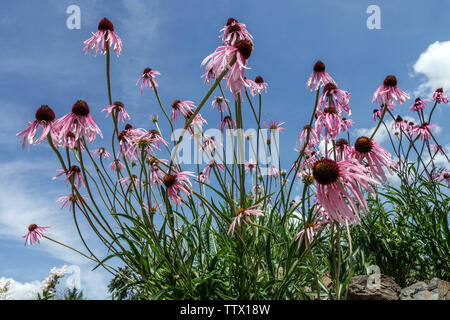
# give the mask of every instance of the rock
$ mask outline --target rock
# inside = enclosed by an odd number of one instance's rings
[[[450,283],[443,280],[437,278],[433,278],[428,284],[424,282],[417,282],[412,285],[401,290],[400,299],[403,300],[450,300]]]
[[[379,287],[373,284],[373,280],[374,275],[361,275],[352,277],[349,283],[348,288],[347,300],[398,300],[401,291],[401,287],[390,278],[388,276],[381,274],[380,279]]]

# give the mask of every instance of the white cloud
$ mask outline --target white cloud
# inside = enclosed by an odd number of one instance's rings
[[[425,51],[421,53],[418,59],[413,66],[414,70],[414,75],[421,74],[425,76],[424,80],[415,91],[415,94],[419,96],[430,96],[436,89],[441,87],[445,90],[450,90],[450,41],[441,42],[437,41],[430,45]]]
[[[36,179],[48,179],[53,173],[55,162],[45,161],[21,161],[0,163],[0,236],[5,236],[15,241],[23,243],[22,236],[26,233],[28,225],[32,223],[47,226],[51,226],[49,235],[54,239],[78,249],[84,248],[75,231],[72,218],[65,210],[61,212],[59,208],[60,204],[55,203],[62,190],[54,190],[62,186],[55,181],[55,187],[51,186],[51,181],[43,187],[43,183],[37,183]],[[93,299],[103,299],[107,297],[107,286],[109,274],[99,268],[92,272],[93,264],[75,252],[44,239],[41,244],[25,249],[42,251],[42,259],[48,256],[62,260],[64,264],[80,266],[81,271],[81,288],[87,297]],[[18,293],[23,296],[24,292],[33,287],[35,282],[22,284],[16,281]],[[90,248],[101,257],[101,248],[94,245]]]
[[[37,280],[30,282],[26,282],[22,283],[11,278],[0,277],[0,287],[3,287],[8,282],[8,292],[4,294],[2,298],[6,300],[32,300],[36,299],[37,293],[41,291],[42,286],[42,282]]]

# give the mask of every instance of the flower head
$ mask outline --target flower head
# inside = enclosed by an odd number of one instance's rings
[[[245,209],[243,208],[239,208],[235,213],[236,217],[233,220],[228,231],[228,235],[231,231],[232,236],[234,233],[236,226],[237,225],[241,226],[241,222],[244,222],[245,224],[250,223],[252,222],[250,218],[252,216],[263,216],[263,214],[262,210],[258,209],[259,205],[257,204],[252,206]]]
[[[403,91],[397,87],[397,78],[393,75],[388,75],[385,79],[382,85],[378,87],[374,93],[372,98],[372,102],[376,102],[380,105],[385,104],[389,106],[393,104],[395,99],[400,104],[405,102],[410,97]]]
[[[218,47],[213,53],[208,56],[202,61],[201,66],[205,65],[206,71],[205,77],[207,82],[209,83],[209,79],[218,77],[224,70],[228,69],[230,70],[226,77],[226,88],[227,86],[236,98],[241,92],[242,87],[249,86],[245,80],[245,70],[248,69],[247,62],[253,50],[253,44],[251,40],[245,39],[236,41],[233,45],[227,45]],[[234,56],[236,57],[236,61],[230,69],[230,63]]]
[[[105,148],[101,147],[99,148],[94,150],[93,152],[93,156],[98,156],[99,159],[108,159],[110,158],[110,154]]]
[[[179,115],[181,115],[185,118],[188,114],[188,111],[193,111],[195,107],[194,102],[190,101],[186,101],[174,100],[172,103],[172,109],[171,118],[172,122],[177,120]]]
[[[332,78],[325,70],[325,64],[321,61],[319,60],[314,64],[313,71],[307,82],[307,86],[311,91],[319,89],[321,85],[324,85],[328,83],[332,83],[336,84],[336,83]]]
[[[363,159],[365,159],[371,174],[379,180],[385,182],[387,178],[384,172],[383,168],[386,168],[390,174],[392,174],[391,167],[392,161],[390,153],[384,149],[374,140],[364,136],[357,138],[354,145],[353,154],[354,158],[363,163]]]
[[[415,101],[413,105],[410,108],[410,110],[418,112],[421,110],[424,110],[427,105],[427,103],[426,102],[430,100],[426,99],[421,99],[419,96]]]
[[[316,197],[317,201],[329,215],[330,219],[342,223],[346,220],[350,223],[359,224],[360,220],[357,205],[358,204],[366,214],[368,210],[367,204],[361,191],[358,185],[370,193],[375,194],[371,184],[377,184],[377,182],[368,176],[366,168],[354,159],[349,159],[336,162],[330,159],[323,158],[315,162],[312,171],[316,184],[317,192]],[[353,199],[354,196],[356,203]]]
[[[115,111],[117,119],[122,119],[122,122],[126,122],[126,120],[131,120],[131,118],[124,108],[124,104],[118,100],[111,105],[101,110],[103,112],[107,111],[106,116],[107,117]]]
[[[266,127],[268,129],[272,131],[273,130],[281,133],[284,129],[284,128],[280,126],[282,125],[286,122],[282,122],[277,120],[270,120],[266,122],[264,122],[264,124]]]
[[[219,31],[223,33],[218,37],[222,39],[224,45],[234,45],[235,42],[239,40],[252,40],[253,38],[251,34],[247,30],[245,24],[239,22],[233,18],[229,18],[226,23],[226,25]]]
[[[443,88],[437,88],[433,95],[433,100],[438,103],[443,103],[447,104],[449,101],[447,95],[444,93]]]
[[[221,122],[220,125],[220,129],[222,132],[226,129],[224,128],[230,129],[230,130],[235,128],[236,127],[236,123],[235,122],[231,117],[232,116],[225,116]]]
[[[155,76],[157,75],[161,75],[159,71],[152,70],[151,68],[145,68],[142,75],[137,81],[136,86],[142,81],[140,88],[141,96],[143,93],[144,88],[148,87],[154,90],[158,85],[156,81],[155,80]]]
[[[267,89],[268,85],[261,76],[257,76],[254,81],[250,80],[251,79],[246,79],[247,85],[248,83],[250,90],[250,92],[253,96],[260,95],[264,90],[267,94]]]
[[[439,176],[438,180],[436,181],[439,182],[445,181],[447,185],[448,188],[450,188],[450,173],[449,173],[445,171],[443,171]]]
[[[73,138],[76,142],[80,137],[84,137],[87,140],[92,143],[95,139],[96,135],[98,134],[103,137],[100,129],[97,125],[93,119],[90,114],[90,110],[88,105],[84,100],[79,100],[72,106],[72,112],[68,114],[57,120],[56,119],[55,128],[58,130],[60,138],[63,139],[70,132],[75,137]]]
[[[53,137],[57,138],[57,133],[54,127],[55,118],[55,114],[53,110],[47,105],[43,105],[36,110],[35,116],[36,120],[28,123],[28,125],[26,129],[16,134],[16,136],[22,136],[22,148],[24,149],[27,142],[29,146],[34,143],[37,145],[51,132]],[[39,127],[41,128],[41,136],[35,141],[36,134]]]
[[[427,140],[431,138],[431,129],[435,128],[435,126],[434,124],[430,124],[426,122],[424,122],[419,126],[414,126],[416,127],[412,130],[412,134],[415,135],[417,135],[422,141],[422,139]]]
[[[84,50],[86,54],[88,53],[91,48],[94,53],[95,50],[95,55],[96,57],[101,46],[101,53],[106,54],[107,47],[111,48],[110,47],[114,46],[113,49],[116,53],[118,58],[120,56],[122,49],[122,41],[114,31],[114,25],[106,17],[99,22],[98,27],[98,31],[95,33],[91,33],[94,35],[84,42],[85,46]]]
[[[44,234],[44,232],[48,232],[47,229],[51,227],[47,226],[45,227],[43,226],[39,226],[35,224],[31,224],[28,228],[28,233],[21,238],[25,238],[25,245],[30,244],[28,245],[32,245],[36,243],[40,243],[40,238],[42,238]]]
[[[349,106],[350,93],[346,91],[338,89],[336,85],[332,82],[325,84],[323,89],[323,93],[319,100],[318,109],[323,108],[330,107],[330,106],[345,112],[349,115],[351,115],[351,110]]]
[[[81,205],[81,200],[83,199],[87,199],[85,195],[81,195],[81,199],[77,194],[73,194],[66,196],[61,197],[57,199],[57,202],[62,202],[62,204],[61,209],[62,209],[68,205],[69,206],[69,210],[72,210],[73,204],[78,203],[78,205]]]
[[[217,109],[219,112],[223,112],[227,110],[227,103],[229,102],[228,99],[225,98],[221,96],[216,96],[212,102],[212,109],[214,109],[217,105]]]
[[[191,192],[191,184],[189,180],[189,176],[194,176],[193,172],[186,171],[175,173],[165,174],[162,179],[162,184],[166,187],[168,196],[177,206],[181,204],[184,200],[181,193],[184,193],[189,196]]]

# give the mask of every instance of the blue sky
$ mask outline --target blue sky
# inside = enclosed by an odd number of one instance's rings
[[[105,119],[101,111],[107,104],[104,56],[84,55],[83,43],[96,29],[99,20],[106,16],[115,24],[115,30],[124,43],[122,56],[111,58],[113,100],[123,101],[136,127],[150,128],[149,114],[160,113],[152,92],[147,90],[142,97],[135,85],[144,68],[149,67],[162,73],[157,79],[162,100],[167,106],[173,99],[200,101],[207,89],[202,78],[201,61],[219,45],[219,31],[230,16],[246,24],[249,31],[254,37],[254,51],[249,61],[248,78],[262,75],[269,86],[269,93],[263,96],[263,119],[274,119],[286,122],[280,146],[286,162],[295,158],[293,150],[298,133],[309,119],[314,97],[304,86],[318,58],[326,63],[328,71],[342,89],[350,91],[355,133],[363,133],[373,127],[371,96],[387,74],[396,74],[401,88],[408,92],[413,100],[418,95],[426,99],[439,86],[450,89],[450,45],[448,33],[450,22],[446,16],[450,9],[450,2],[444,0],[420,1],[370,1],[356,0],[334,1],[205,1],[65,1],[50,1],[5,1],[1,2],[0,34],[3,44],[0,54],[0,101],[3,117],[0,135],[0,277],[15,279],[19,292],[37,287],[36,280],[42,281],[53,266],[76,264],[82,268],[82,287],[89,298],[105,298],[109,275],[101,271],[90,272],[91,264],[65,249],[45,241],[40,246],[24,247],[22,237],[29,223],[50,225],[54,238],[81,248],[71,217],[66,210],[60,210],[56,199],[68,193],[63,182],[51,180],[59,168],[55,157],[45,143],[23,152],[15,134],[25,128],[27,121],[34,120],[35,110],[42,104],[47,104],[55,110],[57,117],[66,114],[77,99],[84,99],[90,104],[92,114],[107,138],[111,132],[110,119]],[[439,128],[436,134],[442,145],[450,144],[446,122],[449,106],[441,106],[435,112],[435,123]],[[69,30],[66,26],[66,8],[74,3],[81,8],[81,30]],[[366,26],[368,5],[378,5],[381,10],[381,30],[369,30]],[[207,103],[202,113],[212,127],[220,121]],[[413,101],[398,107],[394,113],[413,116],[408,110]],[[252,119],[250,108],[244,108],[244,121]],[[387,147],[386,137],[381,134],[377,138]]]

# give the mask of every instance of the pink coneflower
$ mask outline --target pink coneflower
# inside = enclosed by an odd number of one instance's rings
[[[354,123],[353,120],[343,117],[341,123],[341,128],[344,132],[348,132],[351,127],[352,127]]]
[[[349,115],[351,115],[351,110],[349,106],[350,93],[346,91],[338,89],[334,83],[326,83],[323,89],[323,93],[319,100],[318,107],[317,105],[318,111],[321,107],[323,108],[330,107],[330,106],[345,112]]]
[[[108,117],[114,110],[116,113],[117,120],[118,119],[122,119],[122,122],[126,122],[126,120],[131,120],[131,118],[124,108],[124,104],[121,102],[120,101],[116,101],[111,105],[103,109],[102,108],[102,112],[107,112],[106,117]]]
[[[446,184],[447,182],[447,187],[450,188],[450,175],[449,173],[444,171],[440,174],[438,179],[437,182],[439,182],[439,183],[445,180]]]
[[[392,174],[391,167],[392,160],[389,152],[384,149],[374,140],[364,136],[360,136],[355,142],[354,147],[354,152],[353,157],[363,164],[363,159],[367,160],[367,165],[369,169],[371,174],[380,181],[386,181],[386,176],[384,172],[383,167],[387,169],[390,174]]]
[[[119,160],[117,159],[113,161],[110,165],[111,166],[109,166],[112,171],[120,171],[125,168],[125,165]]]
[[[228,99],[225,98],[220,96],[216,96],[212,102],[212,109],[214,110],[217,105],[217,109],[219,112],[223,112],[227,110],[228,109],[227,104],[229,102]]]
[[[246,79],[247,84],[250,85],[250,92],[252,95],[253,96],[260,95],[264,90],[267,94],[267,89],[268,85],[261,76],[257,76],[254,81],[250,80],[251,79]]]
[[[373,95],[372,102],[376,102],[380,105],[386,104],[388,106],[393,104],[395,99],[400,104],[405,102],[410,97],[403,91],[397,87],[397,78],[393,75],[388,75],[385,79],[382,85],[375,91]]]
[[[128,141],[129,141],[130,146],[127,151],[126,155],[132,157],[130,158],[135,158],[137,154],[137,149],[144,150],[160,150],[160,144],[168,146],[168,142],[164,139],[162,137],[157,130],[154,129],[147,132],[143,129],[138,130],[140,131],[136,131],[136,134],[130,136]]]
[[[160,176],[164,174],[163,173],[158,164],[160,163],[167,164],[167,160],[163,159],[158,159],[154,157],[149,155],[146,160],[150,168],[149,169],[149,177],[150,185],[153,185],[157,183],[161,183],[161,181]]]
[[[132,188],[135,186],[142,186],[142,184],[141,182],[136,175],[133,174],[131,178],[128,176],[120,179],[119,181],[122,185],[124,187],[128,189],[128,188]]]
[[[135,159],[135,153],[138,147],[142,147],[146,148],[150,146],[151,142],[147,131],[141,128],[134,129],[131,125],[127,124],[125,127],[125,129],[118,133],[118,139],[120,148],[118,156],[119,159],[123,155],[127,157],[128,160]],[[140,141],[141,137],[144,140]]]
[[[189,132],[193,134],[196,128],[198,131],[202,131],[202,128],[204,124],[207,124],[207,121],[202,117],[200,113],[197,113],[194,117],[188,128]],[[187,111],[185,117],[185,127],[186,125],[193,113],[192,111]]]
[[[309,246],[312,242],[317,231],[323,230],[323,226],[319,223],[319,219],[318,216],[315,220],[309,223],[305,223],[304,228],[297,234],[296,239],[298,242],[298,247],[299,249],[303,241],[305,242],[305,247],[307,250]]]
[[[341,138],[336,141],[335,146],[337,160],[343,160],[347,159],[351,157],[353,153],[353,148],[351,147],[346,139]],[[328,157],[330,157],[334,154],[334,150],[330,149],[328,152]]]
[[[203,150],[206,150],[212,153],[214,151],[219,150],[218,146],[221,145],[219,146],[223,147],[223,144],[219,141],[218,141],[213,137],[205,136],[203,137],[204,141],[202,147]]]
[[[274,130],[281,133],[284,129],[284,128],[280,126],[282,125],[286,122],[282,122],[277,120],[270,120],[266,122],[263,122],[267,129],[272,130],[270,131]]]
[[[299,145],[300,151],[299,149],[300,152],[306,142],[307,136],[308,138],[308,144],[305,149],[305,150],[309,150],[310,149],[318,143],[320,142],[320,131],[319,133],[309,125],[306,125],[301,132],[297,140],[300,146]]]
[[[264,189],[263,185],[259,184],[255,184],[252,189],[251,191],[254,198],[256,199],[264,193]],[[261,175],[260,177],[262,177]]]
[[[36,120],[32,122],[28,122],[28,125],[26,129],[16,134],[16,136],[22,136],[22,149],[26,148],[25,147],[27,141],[29,146],[34,143],[34,139],[36,135],[38,127],[41,127],[41,135],[35,142],[36,145],[40,143],[44,139],[45,139],[49,132],[52,132],[52,137],[56,138],[57,133],[54,129],[55,115],[54,111],[47,105],[41,105],[36,112],[35,116]]]
[[[441,103],[445,103],[446,105],[449,101],[447,95],[444,93],[443,88],[437,88],[433,95],[433,100],[440,104]]]
[[[79,196],[75,194],[71,194],[71,195],[61,197],[57,199],[57,202],[61,202],[63,203],[60,209],[62,209],[68,205],[69,205],[69,210],[72,210],[73,205],[76,203],[81,206],[82,201],[81,200]],[[84,195],[81,195],[81,198],[85,200],[88,198]]]
[[[110,158],[110,154],[105,148],[101,147],[99,148],[94,150],[93,152],[93,156],[98,156],[99,159],[108,159]]]
[[[236,123],[235,122],[231,117],[232,116],[225,116],[221,122],[220,125],[220,130],[223,132],[225,128],[230,129],[230,130],[235,128],[236,127]]]
[[[228,231],[228,235],[231,231],[232,236],[234,233],[236,226],[237,225],[241,226],[241,222],[248,223],[252,223],[251,219],[249,218],[252,216],[263,216],[263,214],[262,210],[258,209],[259,205],[257,204],[246,209],[240,208],[235,212],[236,217],[233,220]]]
[[[94,53],[95,50],[95,56],[97,56],[99,50],[101,45],[101,53],[106,55],[106,47],[108,46],[110,47],[114,45],[113,49],[119,58],[122,48],[122,42],[121,40],[114,31],[114,26],[106,17],[99,22],[98,27],[98,31],[95,33],[91,33],[94,35],[83,43],[86,45],[84,49],[86,55],[91,48]]]
[[[251,34],[247,30],[245,24],[239,22],[233,18],[228,18],[226,25],[219,31],[223,33],[218,37],[221,38],[224,45],[234,45],[235,42],[239,40],[252,40],[253,38]]]
[[[225,167],[222,163],[218,163],[216,160],[212,159],[205,167],[203,170],[203,172],[209,179],[212,169],[213,171],[215,167],[216,168],[221,171],[224,172]]]
[[[336,83],[332,78],[325,70],[325,64],[321,61],[320,60],[315,63],[313,68],[313,72],[307,82],[307,86],[311,91],[319,89],[321,85],[324,85],[328,83],[332,83],[336,84]]]
[[[76,165],[72,165],[70,168],[65,171],[63,170],[57,170],[62,172],[57,175],[51,179],[54,180],[61,176],[61,175],[66,174],[66,176],[65,180],[68,184],[70,183],[77,187],[78,188],[80,188],[82,184],[85,184],[84,181],[80,168]]]
[[[356,204],[357,202],[366,214],[368,211],[368,207],[363,195],[358,185],[372,194],[375,194],[371,184],[377,184],[377,182],[369,177],[365,168],[354,159],[349,159],[336,162],[330,159],[322,158],[315,163],[312,170],[314,178],[317,184],[317,192],[316,197],[317,201],[328,214],[332,220],[342,223],[346,220],[351,223],[360,224],[359,211]],[[357,200],[355,204],[353,197]]]
[[[209,178],[205,173],[201,172],[198,174],[197,181],[197,182],[202,183],[209,183]]]
[[[145,87],[148,87],[154,90],[155,89],[153,86],[152,81],[153,79],[154,86],[158,88],[158,85],[154,78],[155,78],[156,75],[160,75],[160,71],[155,71],[150,68],[145,68],[142,75],[139,79],[136,84],[136,86],[142,81],[140,88],[141,96]]]
[[[93,119],[90,114],[90,110],[88,105],[84,100],[79,100],[72,106],[72,112],[68,114],[57,120],[56,119],[55,128],[58,130],[60,137],[65,137],[70,131],[75,137],[73,138],[77,141],[81,137],[83,137],[92,143],[95,139],[96,135],[98,134],[102,137],[102,132]]]
[[[169,198],[177,205],[181,205],[184,200],[181,193],[185,193],[188,197],[191,192],[191,184],[189,180],[189,176],[194,176],[193,172],[186,171],[175,173],[165,175],[162,179],[162,182],[167,189],[167,193]]]
[[[375,121],[377,121],[381,119],[382,111],[379,109],[375,109],[373,110],[372,119]]]
[[[28,233],[21,238],[25,238],[25,244],[26,246],[28,242],[30,246],[36,243],[40,243],[40,238],[42,238],[44,234],[44,232],[48,232],[47,229],[51,227],[47,226],[39,226],[35,224],[31,224],[28,228]]]
[[[268,176],[273,178],[277,178],[280,174],[280,173],[279,169],[274,166],[271,166],[268,170]]]
[[[208,56],[202,61],[201,66],[206,65],[207,74],[205,74],[207,82],[210,77],[218,77],[226,68],[229,69],[230,62],[235,55],[236,57],[236,61],[229,72],[226,76],[226,87],[229,88],[235,97],[241,92],[242,87],[248,86],[245,80],[245,69],[249,69],[246,65],[249,58],[253,50],[253,44],[251,40],[237,40],[233,46],[226,45],[218,47],[213,53]]]
[[[422,99],[419,97],[417,98],[416,98],[415,102],[410,108],[410,110],[418,112],[418,111],[423,110],[424,110],[427,105],[427,103],[426,102],[430,100],[428,99]]]
[[[392,127],[393,129],[406,130],[407,124],[399,114],[394,121],[392,125]]]
[[[323,127],[324,129],[325,143],[328,143],[330,136],[332,140],[335,140],[341,131],[343,123],[341,116],[341,111],[333,107],[327,107],[322,111],[320,110],[316,113],[317,117],[315,124],[315,129],[318,135],[320,134]]]
[[[431,147],[433,151],[435,154],[439,152],[440,154],[444,155],[446,154],[444,148],[440,145],[431,145]]]
[[[245,162],[245,172],[250,171],[251,174],[255,169],[256,171],[257,167],[256,161],[255,163],[253,159],[249,159],[251,160]]]
[[[150,120],[154,123],[157,123],[159,119],[159,116],[156,114],[150,116]]]
[[[194,103],[191,101],[186,101],[174,100],[172,103],[172,108],[171,119],[172,121],[176,121],[178,119],[178,115],[181,115],[185,118],[188,113],[188,111],[193,111],[195,107]]]
[[[421,140],[423,140],[421,139],[427,140],[431,138],[431,129],[435,128],[435,125],[424,122],[420,126],[416,126],[413,130],[413,134],[417,135]]]

